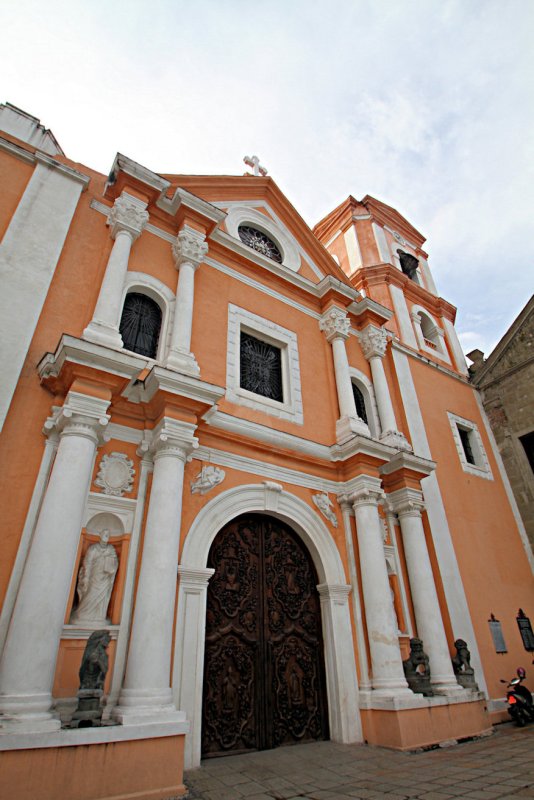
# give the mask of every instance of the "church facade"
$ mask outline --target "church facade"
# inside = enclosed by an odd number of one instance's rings
[[[241,176],[160,175],[118,153],[107,177],[66,158],[53,135],[31,116],[9,105],[0,107],[0,233],[2,375],[0,406],[3,512],[0,638],[0,747],[5,779],[20,787],[20,797],[54,798],[66,784],[73,798],[168,798],[182,793],[182,771],[209,757],[322,739],[409,749],[485,734],[506,717],[500,678],[509,677],[528,657],[516,621],[518,609],[533,615],[532,553],[477,392],[471,385],[454,325],[455,308],[437,294],[420,233],[396,210],[373,198],[347,199],[311,230],[268,176],[251,160],[252,173]],[[102,726],[70,727],[79,688],[78,671],[89,639],[96,630],[108,631]],[[48,775],[36,784],[36,765]]]

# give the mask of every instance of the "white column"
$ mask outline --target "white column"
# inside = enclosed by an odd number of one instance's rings
[[[83,332],[84,338],[95,343],[116,348],[123,348],[123,343],[119,329],[123,291],[131,247],[142,232],[149,218],[145,203],[123,192],[120,197],[116,200],[107,220],[114,243],[109,259],[92,320]]]
[[[369,361],[372,374],[373,382],[382,431],[380,438],[384,443],[402,450],[411,450],[411,447],[402,433],[398,431],[394,410],[384,369],[382,360],[385,354],[387,346],[387,333],[385,329],[376,327],[369,324],[361,333],[360,340],[364,356]]]
[[[154,469],[135,606],[125,679],[118,706],[114,710],[113,716],[124,724],[134,724],[151,719],[185,720],[185,713],[177,711],[173,701],[170,681],[171,653],[176,596],[178,554],[180,538],[184,466],[190,451],[199,444],[193,436],[195,425],[164,417],[155,430],[151,447],[154,460]]]
[[[352,601],[358,651],[358,658],[360,669],[360,679],[359,686],[361,690],[369,690],[371,686],[369,675],[369,670],[360,598],[359,582],[357,573],[351,524],[351,511],[354,515],[349,497],[345,495],[340,495],[338,501],[342,510],[350,578],[352,590]]]
[[[184,756],[184,767],[188,769],[200,766],[201,754],[201,723],[205,637],[206,610],[208,583],[214,572],[211,568],[190,568],[182,565],[178,567],[179,579],[178,605],[173,668],[173,693],[176,706],[185,712],[190,728],[189,734],[186,738]]]
[[[422,492],[408,488],[402,488],[388,495],[392,508],[398,515],[401,529],[418,636],[422,641],[430,662],[431,682],[435,693],[448,695],[464,693],[463,689],[457,682],[453,669],[439,604],[421,516],[421,512],[424,508]]]
[[[0,669],[0,710],[4,715],[2,719],[2,732],[18,732],[56,730],[61,726],[51,711],[53,684],[58,650],[75,563],[83,517],[100,431],[110,419],[106,413],[109,402],[70,391],[63,407],[46,423],[45,430],[60,431],[60,442],[24,569],[4,648]]]
[[[358,698],[358,690],[348,599],[351,587],[347,585],[338,585],[322,584],[317,587],[320,597],[326,667],[330,731],[332,740],[343,743],[363,742],[363,737]]]
[[[321,317],[320,328],[325,334],[328,342],[332,344],[337,394],[340,416],[336,424],[336,441],[341,444],[347,441],[356,434],[371,436],[368,426],[357,414],[345,345],[345,340],[349,337],[350,322],[345,311],[333,306]]]
[[[208,248],[204,235],[186,226],[179,233],[172,248],[177,270],[179,270],[175,312],[169,352],[166,363],[166,367],[198,376],[200,371],[194,356],[190,351],[194,300],[194,278],[196,270],[206,255]]]
[[[380,480],[363,474],[351,482],[351,493],[350,498],[355,512],[365,610],[372,666],[372,683],[373,689],[383,695],[394,695],[410,693],[404,674],[391,595],[383,544],[383,531],[378,512],[378,504],[383,495]]]

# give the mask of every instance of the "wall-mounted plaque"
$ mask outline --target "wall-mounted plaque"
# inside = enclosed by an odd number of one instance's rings
[[[494,617],[493,613],[492,613],[488,622],[496,653],[507,653],[507,648],[502,631],[501,622]]]
[[[529,652],[534,651],[534,632],[533,632],[530,620],[525,614],[522,609],[519,609],[516,619],[522,639],[524,648]]]

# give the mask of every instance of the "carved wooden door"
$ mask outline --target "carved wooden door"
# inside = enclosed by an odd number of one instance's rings
[[[316,573],[309,554],[294,533],[277,519],[258,515],[245,515],[231,522],[217,536],[212,546],[208,563],[215,571],[208,588],[203,710],[202,748],[204,756],[273,748],[281,745],[323,739],[328,736],[320,613]]]

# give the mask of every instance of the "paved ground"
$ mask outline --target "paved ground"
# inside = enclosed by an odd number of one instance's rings
[[[370,746],[344,745],[321,742],[238,756],[206,760],[200,769],[187,772],[184,779],[189,790],[188,800],[332,800],[345,800],[383,798],[390,800],[446,800],[456,798],[471,798],[475,800],[496,800],[500,798],[534,798],[534,726],[520,729],[508,723],[498,727],[495,733],[490,737],[445,748],[413,753],[403,753]]]

